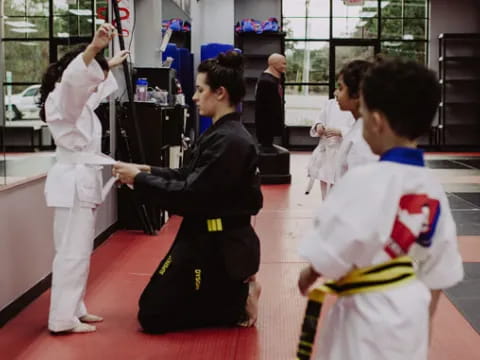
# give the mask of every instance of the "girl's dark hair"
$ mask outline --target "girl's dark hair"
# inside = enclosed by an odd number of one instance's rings
[[[375,63],[365,76],[362,85],[362,94],[364,102],[368,110],[382,112],[385,116],[393,131],[398,135],[413,140],[428,133],[440,102],[441,90],[436,74],[424,66],[411,60],[393,59],[385,59]]]
[[[229,95],[231,105],[237,105],[245,95],[246,91],[243,75],[243,67],[244,63],[242,55],[235,51],[230,51],[225,53],[221,53],[215,58],[203,61],[198,67],[198,73],[206,73],[206,82],[213,91],[223,86],[227,91]]]
[[[362,80],[365,74],[372,65],[372,63],[368,61],[362,60],[355,60],[350,62],[343,67],[339,73],[338,77],[342,76],[342,79],[348,89],[348,93],[351,98],[358,98],[360,95],[360,88]]]
[[[45,116],[45,103],[47,98],[51,91],[53,91],[56,83],[60,80],[67,66],[81,53],[86,49],[87,45],[81,45],[67,53],[56,62],[49,65],[42,78],[42,83],[40,89],[40,98],[39,102],[40,110],[40,116],[41,120],[46,121]],[[104,71],[108,71],[109,67],[108,62],[101,51],[96,55],[95,59]]]

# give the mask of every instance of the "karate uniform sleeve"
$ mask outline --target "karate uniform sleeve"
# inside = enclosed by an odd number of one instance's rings
[[[211,139],[209,145],[200,152],[199,157],[195,162],[195,166],[181,175],[178,171],[159,170],[155,168],[154,174],[140,173],[135,178],[135,189],[145,196],[156,202],[165,209],[171,209],[184,212],[193,212],[197,213],[203,210],[219,207],[226,208],[235,206],[235,200],[241,197],[240,191],[246,187],[241,183],[250,180],[244,174],[250,174],[255,171],[248,167],[256,166],[256,150],[254,144],[245,144],[236,136],[225,136],[217,135]]]
[[[182,168],[174,169],[163,167],[158,167],[152,166],[151,169],[151,174],[157,176],[162,177],[169,180],[176,180],[178,181],[185,180],[186,176],[186,171]]]
[[[325,107],[324,108],[321,112],[319,118],[319,120],[315,123],[313,125],[310,130],[310,136],[313,137],[319,137],[319,136],[316,130],[316,126],[319,124],[326,126],[327,120],[326,122],[327,112],[327,103],[325,103]]]
[[[347,119],[345,120],[340,122],[341,124],[337,126],[341,133],[341,137],[343,138],[351,129],[353,125],[353,121],[348,121],[351,119]]]
[[[369,146],[363,138],[361,139],[355,139],[347,155],[347,160],[348,171],[354,168],[368,163],[377,161],[380,158],[372,152]]]
[[[385,206],[393,194],[389,194],[389,187],[383,184],[373,181],[369,167],[350,170],[334,187],[314,218],[313,228],[309,231],[300,246],[299,251],[300,255],[309,261],[317,272],[330,279],[337,279],[342,277],[354,267],[370,262],[373,254],[383,247],[383,241],[392,224],[384,219],[393,219],[395,210],[392,206]]]
[[[61,81],[57,86],[53,93],[56,97],[55,102],[55,110],[59,113],[60,117],[54,117],[51,119],[65,121],[73,123],[79,119],[81,114],[91,95],[96,91],[98,86],[105,80],[105,74],[95,59],[87,66],[84,61],[82,52],[68,66],[63,73]],[[51,118],[47,115],[47,121]]]
[[[455,285],[462,280],[464,273],[462,259],[458,249],[456,226],[446,199],[442,203],[440,218],[438,225],[432,240],[432,246],[428,250],[427,255],[418,261],[417,277],[421,280],[432,290],[445,289]],[[416,249],[421,253],[422,249],[417,245]]]

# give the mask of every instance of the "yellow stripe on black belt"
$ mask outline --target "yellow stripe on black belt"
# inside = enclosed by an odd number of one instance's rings
[[[207,227],[209,232],[212,232],[223,231],[223,226],[221,218],[218,218],[214,219],[207,219]]]
[[[318,321],[323,303],[327,294],[335,294],[339,296],[344,296],[367,292],[382,291],[391,287],[395,287],[415,279],[415,274],[412,261],[410,257],[404,256],[385,263],[377,265],[354,270],[338,281],[330,281],[311,291],[308,296],[308,301],[297,351],[297,360],[309,360],[311,355]]]

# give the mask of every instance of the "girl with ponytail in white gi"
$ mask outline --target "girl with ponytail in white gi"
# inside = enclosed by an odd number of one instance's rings
[[[363,122],[360,112],[360,88],[362,80],[365,74],[372,65],[370,62],[363,60],[354,60],[344,66],[340,71],[335,92],[335,96],[341,110],[350,112],[356,121],[347,133],[343,133],[342,142],[336,155],[335,166],[336,166],[334,178],[336,182],[348,171],[355,167],[379,160],[378,156],[374,154],[362,136]]]
[[[110,24],[103,24],[98,30],[90,44],[73,50],[48,67],[43,77],[41,91],[41,117],[48,125],[56,144],[56,162],[48,173],[45,189],[47,206],[54,207],[54,239],[55,255],[53,260],[51,298],[48,328],[53,333],[84,333],[96,331],[96,327],[87,323],[102,321],[100,316],[89,314],[83,301],[85,292],[94,237],[95,223],[95,208],[102,203],[105,193],[102,188],[102,180],[101,165],[113,164],[114,160],[101,153],[101,124],[94,111],[101,101],[117,89],[117,84],[109,69],[124,62],[129,52],[122,51],[108,62],[101,53],[115,35],[115,28]]]
[[[312,154],[308,167],[308,176],[310,179],[305,193],[308,194],[313,186],[314,180],[320,180],[322,200],[324,200],[330,188],[334,183],[336,164],[336,155],[339,149],[345,134],[349,132],[355,121],[350,111],[342,111],[339,107],[338,103],[336,99],[330,99],[326,102],[325,107],[322,111],[318,122],[314,124],[310,130],[310,136],[315,137],[319,137],[319,143]]]

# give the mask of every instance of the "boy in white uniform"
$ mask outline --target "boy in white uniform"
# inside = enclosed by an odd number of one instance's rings
[[[339,149],[345,134],[349,132],[355,121],[350,111],[341,111],[336,99],[329,99],[326,104],[320,115],[319,121],[313,125],[310,131],[310,136],[315,137],[319,137],[319,143],[313,152],[308,165],[308,176],[310,180],[306,190],[307,195],[310,191],[316,178],[320,181],[322,196],[322,200],[324,199],[334,181],[336,166],[336,155]]]
[[[350,294],[340,293],[338,299],[328,314],[318,339],[317,360],[427,360],[430,322],[434,314],[441,290],[457,284],[463,277],[462,261],[457,247],[456,228],[444,190],[424,167],[423,153],[416,149],[416,139],[428,131],[439,103],[440,93],[438,81],[433,73],[417,63],[389,60],[377,64],[366,74],[362,87],[361,112],[365,122],[363,134],[374,153],[381,155],[380,161],[350,170],[335,186],[315,218],[313,229],[301,245],[300,252],[311,264],[301,271],[298,286],[304,295],[319,276],[336,280],[345,289],[350,288]],[[372,267],[366,276],[375,276],[379,273],[395,270],[397,275],[384,275],[365,286],[365,268]]]
[[[342,142],[336,156],[335,180],[339,179],[349,170],[357,166],[378,160],[378,156],[372,153],[372,152],[362,135],[363,121],[360,114],[360,86],[364,75],[372,65],[370,62],[362,60],[354,60],[343,67],[338,76],[338,82],[335,96],[342,111],[350,111],[355,119],[355,122],[348,132],[344,134]]]

